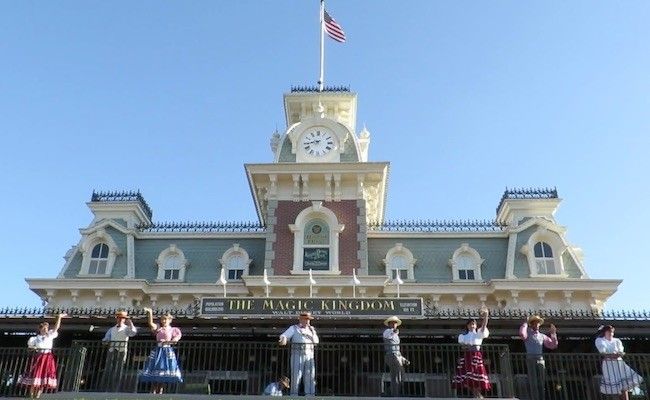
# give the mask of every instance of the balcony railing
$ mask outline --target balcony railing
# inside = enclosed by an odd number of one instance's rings
[[[285,375],[291,377],[291,354],[296,348],[282,347],[272,342],[215,342],[186,340],[174,345],[183,376],[183,383],[166,385],[165,391],[169,393],[201,393],[247,395],[261,395],[266,385]],[[54,349],[59,382],[58,391],[75,392],[100,392],[113,391],[130,393],[149,392],[151,387],[137,379],[155,345],[152,341],[131,340],[126,349],[120,344],[109,345],[96,341],[76,341],[70,348]],[[380,343],[323,343],[315,347],[316,394],[350,397],[362,396],[377,397],[390,394],[390,375],[384,361],[384,345]],[[411,363],[406,367],[401,390],[405,397],[472,397],[466,390],[456,391],[451,384],[458,360],[464,351],[460,346],[449,344],[401,344],[401,352]],[[599,388],[602,357],[597,354],[570,354],[550,353],[545,355],[544,400],[601,399]],[[510,353],[507,345],[486,344],[482,348],[484,361],[492,387],[485,397],[515,397],[530,400],[537,383],[529,377],[526,354]],[[0,352],[0,396],[25,396],[28,390],[18,382],[28,369],[32,354],[25,348],[2,348]],[[625,355],[625,361],[644,378],[650,376],[650,354]],[[117,370],[109,364],[115,360],[109,353],[125,350],[124,364]],[[631,398],[647,398],[648,388],[645,380]]]

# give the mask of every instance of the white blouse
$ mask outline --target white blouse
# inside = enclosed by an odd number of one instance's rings
[[[460,334],[458,338],[458,344],[477,346],[481,346],[483,340],[489,336],[489,331],[486,327],[473,332],[469,332],[465,334]]]
[[[45,350],[51,350],[53,346],[53,340],[58,337],[58,332],[53,330],[49,330],[45,335],[39,335],[31,337],[28,341],[28,347],[32,349]]]
[[[595,340],[596,347],[600,353],[605,354],[615,354],[624,352],[624,348],[622,342],[617,338],[612,338],[610,341],[603,337],[600,337]]]

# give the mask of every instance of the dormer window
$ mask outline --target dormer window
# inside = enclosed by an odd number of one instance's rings
[[[171,255],[165,259],[163,267],[164,275],[163,280],[178,280],[180,276],[180,271],[183,265],[181,257],[178,255]]]
[[[116,258],[119,254],[119,250],[117,245],[110,235],[103,229],[99,229],[85,237],[79,249],[82,254],[82,263],[79,276],[92,277],[110,277]]]
[[[396,243],[395,246],[389,249],[385,257],[382,261],[386,267],[386,274],[391,279],[396,279],[398,276],[402,279],[414,280],[414,267],[417,260],[413,256],[412,252],[407,248],[402,245],[402,243]]]
[[[530,277],[562,277],[566,276],[562,261],[562,254],[568,248],[557,232],[547,229],[543,227],[539,227],[529,238],[526,244],[521,247],[520,252],[527,257],[530,273]]]
[[[156,261],[158,268],[157,281],[184,281],[185,271],[189,263],[185,257],[183,251],[173,244],[160,253]]]
[[[90,263],[88,269],[88,274],[95,275],[102,275],[106,274],[107,267],[108,263],[108,259],[109,249],[108,245],[104,243],[99,243],[93,247],[91,254]]]
[[[467,243],[462,243],[460,247],[454,252],[452,257],[449,261],[449,264],[452,268],[452,276],[454,281],[467,281],[482,280],[481,271],[481,266],[484,261],[478,252]]]
[[[475,266],[473,265],[473,261],[468,255],[464,255],[458,258],[458,272],[459,280],[475,280]]]
[[[222,268],[226,268],[226,276],[228,281],[237,280],[241,280],[243,276],[249,275],[249,267],[252,261],[249,256],[246,250],[242,248],[236,243],[224,253],[220,261]]]
[[[555,262],[553,256],[553,252],[551,247],[548,243],[544,242],[537,242],[534,246],[535,265],[536,265],[538,274],[557,274],[555,267]]]

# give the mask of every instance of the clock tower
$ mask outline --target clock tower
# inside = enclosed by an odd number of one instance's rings
[[[286,127],[283,133],[275,132],[270,140],[275,162],[263,164],[249,164],[245,166],[259,219],[267,228],[265,268],[270,275],[299,275],[304,274],[323,275],[333,279],[337,277],[348,280],[354,269],[360,275],[368,275],[367,223],[383,221],[389,162],[368,162],[369,133],[365,128],[356,133],[357,96],[346,88],[327,88],[323,91],[313,88],[292,88],[291,92],[284,95]]]

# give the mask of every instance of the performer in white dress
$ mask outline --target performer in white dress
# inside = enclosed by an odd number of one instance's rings
[[[614,327],[608,325],[599,327],[600,336],[596,339],[595,344],[598,350],[604,357],[602,364],[602,376],[600,388],[601,393],[609,395],[619,395],[619,399],[623,400],[627,400],[629,391],[640,386],[644,379],[625,363],[622,358],[624,354],[624,348],[622,343],[618,338],[614,338]]]
[[[456,373],[452,380],[452,386],[456,389],[461,389],[465,388],[471,390],[475,398],[484,398],[482,393],[491,390],[491,385],[487,371],[483,362],[483,356],[481,350],[482,341],[489,336],[489,331],[487,325],[489,317],[487,308],[483,308],[480,313],[483,320],[481,327],[477,329],[477,322],[473,319],[468,320],[466,324],[465,332],[459,335],[458,343],[463,345],[464,353],[459,359],[456,369]]]
[[[49,329],[50,326],[48,322],[44,322],[39,325],[38,335],[29,338],[28,343],[28,347],[33,353],[27,369],[26,373],[19,378],[19,383],[29,387],[29,397],[39,399],[44,390],[55,391],[58,384],[57,376],[56,361],[52,354],[53,342],[58,336],[58,331],[60,328],[62,319],[66,314],[62,313],[58,315],[53,329]]]

